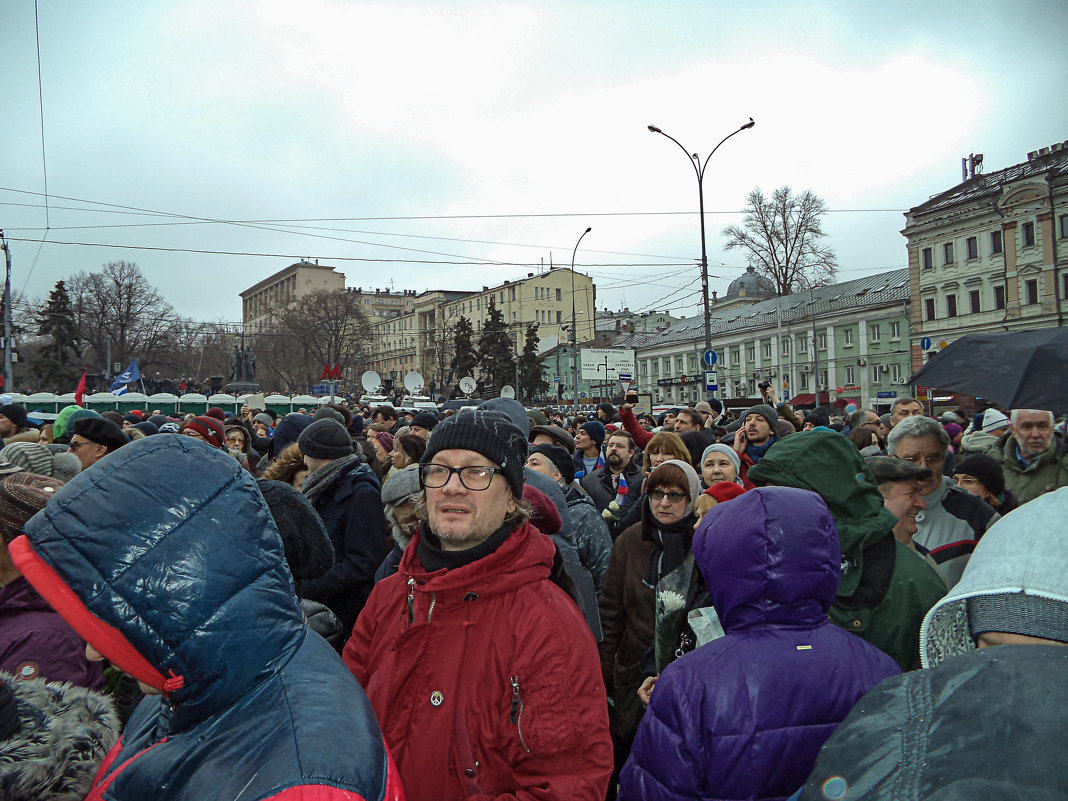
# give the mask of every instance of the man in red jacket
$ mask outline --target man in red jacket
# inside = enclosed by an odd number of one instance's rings
[[[409,801],[465,799],[603,799],[612,767],[606,698],[594,641],[578,607],[552,580],[555,545],[528,522],[530,507],[522,498],[526,435],[500,411],[477,410],[453,415],[435,428],[419,467],[426,521],[404,552],[398,573],[376,584],[342,654],[371,699]]]

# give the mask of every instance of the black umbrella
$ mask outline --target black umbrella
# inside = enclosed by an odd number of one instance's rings
[[[1068,328],[1048,328],[1044,329],[967,335],[955,341],[935,356],[912,377],[909,385],[930,387],[983,397],[1009,409],[1018,408],[1044,409],[1057,412],[1068,409]]]

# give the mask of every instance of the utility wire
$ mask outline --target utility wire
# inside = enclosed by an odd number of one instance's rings
[[[43,174],[45,218],[46,224],[44,232],[38,245],[37,251],[29,269],[22,290],[24,292],[32,275],[48,235],[50,220],[47,165],[44,115],[43,108],[43,86],[40,53],[40,45],[38,11],[38,1],[34,0],[35,26],[36,58],[38,75],[39,97],[39,110],[41,137],[42,170]]]

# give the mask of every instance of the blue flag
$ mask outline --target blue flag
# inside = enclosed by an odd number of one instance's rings
[[[117,376],[110,389],[113,394],[120,395],[127,393],[127,384],[138,382],[141,377],[136,358],[134,358],[131,363],[124,372]]]

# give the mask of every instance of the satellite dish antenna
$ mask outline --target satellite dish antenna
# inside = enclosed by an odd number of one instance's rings
[[[404,378],[404,385],[410,394],[418,394],[423,388],[424,384],[423,377],[417,372],[407,372]]]
[[[378,373],[374,371],[365,371],[361,377],[361,382],[363,389],[367,392],[373,392],[377,390],[382,386],[380,377]]]
[[[500,397],[508,399],[515,399],[515,392],[514,388],[510,385],[506,385],[501,388]]]
[[[477,386],[475,381],[472,377],[468,376],[463,378],[459,382],[459,387],[465,394],[469,395],[474,392]]]

